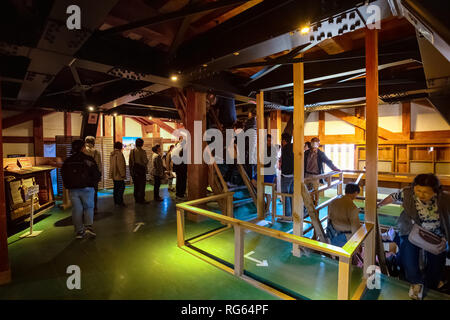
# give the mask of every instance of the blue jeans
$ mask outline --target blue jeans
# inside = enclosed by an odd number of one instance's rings
[[[420,248],[411,243],[408,239],[408,236],[400,236],[399,258],[401,266],[405,273],[406,280],[412,284],[424,284],[427,288],[436,289],[443,274],[446,261],[446,252],[436,255],[425,251],[426,261],[426,267],[423,275],[419,267],[419,256]]]
[[[83,232],[84,230],[84,226],[92,226],[93,222],[94,210],[94,195],[95,191],[93,187],[84,187],[86,188],[73,189],[69,189],[70,197],[72,204],[72,218],[76,233]]]
[[[282,175],[281,176],[281,192],[284,193],[292,194],[293,192],[293,186],[294,188],[293,181],[294,181],[293,177],[286,177]],[[292,216],[292,197],[285,197],[285,203],[283,204],[284,208],[284,215],[287,216]]]

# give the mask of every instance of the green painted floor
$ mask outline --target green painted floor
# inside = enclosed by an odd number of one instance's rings
[[[75,240],[71,223],[70,210],[52,209],[47,216],[39,219],[34,228],[45,232],[35,238],[19,239],[20,233],[9,237],[9,251],[13,280],[11,284],[0,287],[0,299],[237,299],[275,299],[273,296],[197,258],[176,246],[176,224],[175,205],[164,186],[165,202],[134,206],[132,188],[127,187],[125,201],[130,207],[117,209],[112,204],[112,191],[101,192],[99,200],[100,211],[95,220],[96,239]],[[290,254],[291,246],[287,243],[250,232],[245,235],[245,253],[254,252],[245,262],[245,268],[249,275],[262,279],[299,298],[316,299],[337,299],[337,262],[313,253],[297,258]],[[234,247],[233,230],[229,229],[214,236],[194,243],[195,247],[233,264]],[[367,299],[408,299],[408,284],[397,280],[382,277],[382,290],[369,292],[363,297]],[[211,220],[195,223],[186,220],[186,237],[190,238],[221,226],[218,222]],[[81,290],[69,290],[66,286],[66,268],[70,265],[78,265],[81,269]],[[239,218],[247,220],[256,216],[253,203],[236,209],[234,214]],[[361,279],[361,270],[355,267],[352,271],[352,293]],[[277,222],[271,227],[286,231],[292,228],[291,224]],[[430,291],[427,299],[443,299],[448,297]],[[268,267],[258,266],[252,259],[268,261]],[[147,200],[152,198],[152,186],[147,186]],[[137,232],[133,232],[137,222],[145,222]],[[321,216],[327,213],[322,210]]]

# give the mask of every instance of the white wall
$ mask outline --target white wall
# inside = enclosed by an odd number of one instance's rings
[[[160,137],[166,139],[171,139],[173,138],[172,134],[169,133],[165,130],[161,128],[160,131]],[[176,124],[172,122],[165,122],[166,124],[167,125],[171,127],[171,128],[175,128],[175,126]]]
[[[425,106],[412,102],[411,105],[411,131],[431,131],[450,130],[450,127],[445,120],[434,108]]]
[[[379,105],[378,111],[379,113],[379,127],[388,130],[392,132],[402,132],[402,108],[401,104],[393,104],[389,105]]]
[[[26,157],[34,156],[34,144],[32,143],[3,143],[3,157],[5,158],[10,154],[25,154]]]
[[[60,136],[64,135],[64,113],[62,112],[57,112],[44,116],[43,119],[43,130],[44,138],[55,138],[56,135]]]
[[[354,135],[355,133],[355,128],[353,125],[349,124],[344,121],[339,119],[340,118],[335,117],[328,113],[325,113],[325,135],[343,135],[347,134]]]
[[[33,121],[31,120],[9,128],[5,129],[3,129],[2,134],[4,136],[11,136],[28,137],[32,137],[33,135]]]
[[[309,136],[317,136],[319,133],[319,125],[318,118],[319,112],[313,112],[309,114],[305,122],[304,133],[304,135]]]
[[[132,119],[127,117],[126,119],[125,117],[125,136],[130,137],[142,137],[142,128],[141,124],[137,123],[136,121]]]
[[[72,136],[80,136],[81,130],[82,118],[82,114],[80,113],[71,113],[71,126]]]

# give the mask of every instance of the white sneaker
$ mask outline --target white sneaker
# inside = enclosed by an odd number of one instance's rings
[[[424,286],[421,284],[411,284],[410,287],[409,292],[409,296],[411,299],[418,300],[422,300],[423,298],[423,292]]]

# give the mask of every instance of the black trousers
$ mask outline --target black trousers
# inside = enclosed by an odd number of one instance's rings
[[[114,180],[114,189],[113,193],[114,199],[114,203],[119,205],[123,204],[123,196],[125,188],[125,181],[123,180]]]
[[[184,197],[186,192],[187,172],[187,166],[186,164],[183,164],[179,165],[173,166],[176,174],[176,196],[180,197]]]
[[[159,195],[161,182],[161,177],[157,176],[154,176],[154,198],[155,200],[160,198],[160,193]]]
[[[134,190],[134,197],[136,202],[139,203],[145,202],[145,191],[146,181],[146,177],[145,175],[139,176],[141,175],[136,175],[138,176],[133,176]]]

